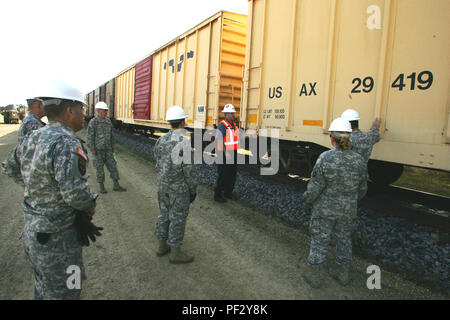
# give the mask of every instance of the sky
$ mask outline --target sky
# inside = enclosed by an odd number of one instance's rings
[[[70,0],[0,0],[0,106],[11,104],[25,104],[27,98],[34,94],[40,83],[60,79],[78,88],[85,94],[91,91],[113,78],[120,72],[143,58],[155,50],[218,12],[222,10],[245,14],[248,14],[248,0]]]

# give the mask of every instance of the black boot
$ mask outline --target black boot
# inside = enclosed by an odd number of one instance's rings
[[[119,191],[123,192],[127,190],[121,186],[120,185],[118,181],[119,180],[114,180],[114,184],[113,191]]]
[[[99,183],[100,187],[100,193],[104,193],[103,194],[107,193],[106,189],[105,188],[104,183]]]
[[[220,197],[215,197],[214,201],[215,200],[217,202],[223,203],[227,202],[226,198],[222,197],[224,196],[218,196]]]
[[[231,200],[235,200],[235,197],[231,194],[224,194],[224,198]]]
[[[214,196],[214,200],[217,202],[224,203],[227,201],[223,196],[222,193],[222,191],[215,190]]]

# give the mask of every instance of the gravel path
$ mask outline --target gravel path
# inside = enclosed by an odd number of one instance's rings
[[[437,287],[445,292],[450,290],[450,234],[427,227],[410,224],[401,218],[385,217],[380,217],[371,209],[359,208],[354,243],[354,251],[361,255],[375,260],[378,265],[399,272],[406,279],[413,280],[431,287]],[[240,202],[250,207],[279,217],[296,228],[307,232],[310,216],[304,213],[303,193],[293,186],[271,181],[262,182],[262,178],[243,171],[238,171],[234,195]],[[153,160],[153,144],[149,139],[141,136],[121,132],[116,134],[116,139],[125,146],[143,154]],[[214,165],[198,165],[197,171],[199,182],[213,188],[215,184],[217,173]]]

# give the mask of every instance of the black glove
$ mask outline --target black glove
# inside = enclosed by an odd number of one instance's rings
[[[103,235],[99,232],[104,228],[95,226],[91,221],[93,218],[86,213],[81,211],[75,210],[76,217],[74,222],[77,232],[77,239],[81,246],[89,246],[89,238],[93,242],[97,241],[95,236],[99,236]]]
[[[196,194],[197,196],[196,192],[193,196],[191,193],[190,198],[190,203],[192,203],[196,198]]]
[[[37,232],[37,240],[40,244],[44,245],[45,244],[49,241],[50,237],[51,234],[49,233],[43,233]]]

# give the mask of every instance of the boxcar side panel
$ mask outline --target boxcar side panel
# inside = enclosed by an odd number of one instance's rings
[[[107,104],[109,108],[108,116],[114,119],[115,108],[114,93],[114,85],[115,79],[111,79],[111,80],[107,82],[106,87],[106,96],[105,101]]]
[[[258,129],[261,118],[261,88],[260,88],[263,72],[263,57],[264,35],[264,20],[266,9],[266,1],[248,1],[249,7],[248,31],[246,45],[246,58],[243,81],[244,91],[242,97],[242,102],[241,106],[244,110],[240,111],[246,113],[246,117],[241,119],[241,126],[245,128]]]
[[[142,119],[149,120],[150,118],[151,93],[152,67],[153,58],[150,56],[142,61],[136,65],[135,70],[135,83],[133,117],[134,115],[134,119]]]
[[[133,117],[132,106],[134,98],[134,89],[135,69],[135,65],[129,69],[123,72],[116,77],[115,109],[115,119],[122,121],[125,123],[133,123]]]
[[[295,32],[295,51],[291,61],[293,71],[292,78],[292,92],[287,92],[293,100],[289,106],[291,109],[286,110],[286,120],[285,125],[290,128],[293,132],[301,132],[307,134],[321,134],[323,126],[323,112],[324,107],[328,102],[326,99],[326,90],[330,90],[328,78],[330,71],[331,50],[330,35],[332,27],[332,9],[331,2],[323,0],[320,6],[311,1],[303,1],[297,6]]]
[[[450,69],[450,43],[449,38],[450,22],[448,14],[450,13],[450,1],[429,1],[424,5],[422,0],[402,0],[397,3],[395,15],[396,19],[394,34],[394,44],[392,50],[392,62],[389,74],[389,81],[390,87],[386,115],[386,126],[385,139],[392,141],[439,145],[445,140],[443,136],[447,123],[446,119]],[[391,87],[396,81],[397,87]]]
[[[205,75],[204,79],[201,83],[207,92],[206,113],[207,111],[207,125],[218,123],[219,119],[219,109],[220,87],[221,75],[219,71],[220,58],[221,32],[222,21],[223,17],[211,22],[208,28],[205,28],[200,31],[202,41],[200,49],[202,59],[202,63],[200,69],[203,72],[201,74]],[[197,100],[199,105],[204,103],[202,100]],[[199,94],[198,98],[202,98]]]
[[[245,62],[246,41],[247,31],[247,16],[225,12],[222,21],[222,33],[220,49],[220,96],[218,104],[220,112],[224,105],[230,103],[234,105],[237,111],[236,115],[239,120],[241,117],[241,110],[240,112],[243,81],[243,73]],[[219,120],[224,117],[223,113],[220,113]]]
[[[95,115],[95,90],[90,93],[90,100],[89,115],[90,117],[94,117]]]
[[[106,83],[100,87],[100,101],[102,101],[106,103],[106,87],[107,83]]]

